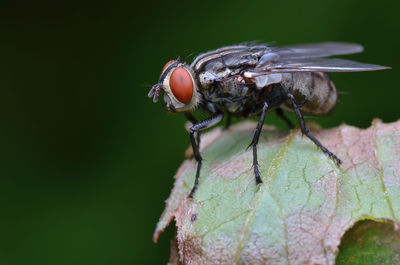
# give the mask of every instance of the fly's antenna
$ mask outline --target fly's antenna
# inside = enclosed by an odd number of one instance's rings
[[[162,85],[158,83],[154,85],[149,92],[148,95],[149,98],[153,98],[153,102],[155,103],[158,102],[158,97],[159,99],[160,92]]]

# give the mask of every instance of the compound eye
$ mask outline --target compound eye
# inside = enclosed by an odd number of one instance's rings
[[[193,81],[190,74],[186,69],[182,67],[177,67],[179,68],[174,69],[170,77],[169,82],[170,88],[176,99],[183,103],[188,103],[192,100],[194,86]]]
[[[167,62],[162,69],[162,71],[163,73],[165,69],[171,64],[177,60],[171,60]]]

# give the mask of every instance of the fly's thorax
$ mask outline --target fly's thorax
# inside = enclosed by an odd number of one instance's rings
[[[308,114],[319,115],[326,114],[336,105],[337,99],[337,91],[335,86],[327,74],[322,72],[300,72],[296,73],[289,73],[283,74],[282,83],[283,87],[293,94],[297,103],[301,106],[301,110]],[[285,108],[292,108],[290,102],[285,102]]]
[[[218,82],[213,83],[213,84],[206,88],[201,86],[200,92],[203,96],[206,102],[210,102],[216,105],[221,110],[229,112],[235,114],[242,111],[248,103],[248,101],[254,102],[252,95],[251,94],[255,91],[246,82],[245,78],[239,74],[228,76]]]
[[[171,60],[165,66],[160,77],[159,83],[161,88],[164,92],[164,101],[168,110],[172,112],[184,112],[193,110],[197,107],[200,102],[201,97],[198,90],[198,85],[196,81],[194,71],[186,64],[181,62],[175,61],[171,63]]]
[[[223,69],[228,68],[233,69],[245,65],[249,66],[254,65],[258,62],[258,60],[263,54],[269,50],[268,46],[262,45],[251,46],[247,45],[236,45],[234,46],[222,47],[222,48],[204,53],[197,56],[192,63],[191,66],[194,71],[200,71],[204,70],[217,72]]]
[[[242,45],[237,45],[235,46],[225,47],[202,54],[196,57],[190,67],[195,71],[199,79],[199,82],[203,88],[207,89],[215,83],[240,73],[245,69],[254,67],[257,63],[259,59],[269,48],[263,45],[254,46]]]

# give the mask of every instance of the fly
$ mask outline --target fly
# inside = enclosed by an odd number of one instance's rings
[[[335,105],[337,101],[337,89],[325,72],[356,72],[382,70],[391,68],[382,66],[335,58],[326,58],[330,56],[358,53],[364,51],[360,44],[327,42],[325,43],[307,44],[283,47],[273,47],[266,45],[257,45],[247,44],[224,47],[198,55],[190,65],[179,60],[171,60],[165,64],[158,82],[151,89],[148,95],[156,103],[162,90],[164,94],[164,101],[169,112],[183,113],[192,124],[189,131],[190,139],[197,165],[195,181],[188,197],[192,198],[198,185],[202,160],[199,149],[200,141],[200,132],[221,122],[226,112],[228,116],[228,127],[231,115],[242,118],[260,115],[250,146],[253,151],[253,166],[256,184],[262,183],[257,160],[257,145],[262,129],[266,113],[273,110],[293,129],[292,123],[284,115],[283,110],[294,111],[297,117],[302,132],[336,163],[340,164],[341,160],[320,143],[310,132],[304,121],[303,114],[320,115],[328,113]],[[195,109],[200,109],[211,114],[208,118],[199,122],[192,114]]]

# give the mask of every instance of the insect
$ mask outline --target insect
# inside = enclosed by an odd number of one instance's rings
[[[341,55],[362,52],[363,48],[360,44],[330,42],[307,44],[283,47],[273,47],[265,45],[244,44],[224,47],[198,55],[190,65],[177,59],[167,62],[163,68],[158,83],[153,86],[148,95],[156,103],[162,90],[164,94],[164,101],[169,112],[183,113],[192,124],[189,131],[190,139],[197,165],[195,181],[189,195],[192,199],[198,185],[202,162],[202,158],[199,150],[200,140],[200,132],[221,122],[226,113],[228,117],[226,126],[229,126],[231,115],[242,118],[260,115],[259,120],[255,129],[253,138],[249,146],[253,151],[253,166],[256,184],[262,183],[259,170],[257,156],[257,145],[262,129],[266,113],[273,110],[292,128],[293,126],[282,110],[294,111],[298,120],[302,132],[336,163],[340,164],[341,160],[320,143],[310,132],[304,121],[303,114],[320,115],[328,113],[335,105],[337,100],[337,89],[325,72],[357,72],[390,69],[387,67],[334,58],[326,58],[335,55]],[[210,113],[210,117],[198,122],[192,113],[196,108]]]

